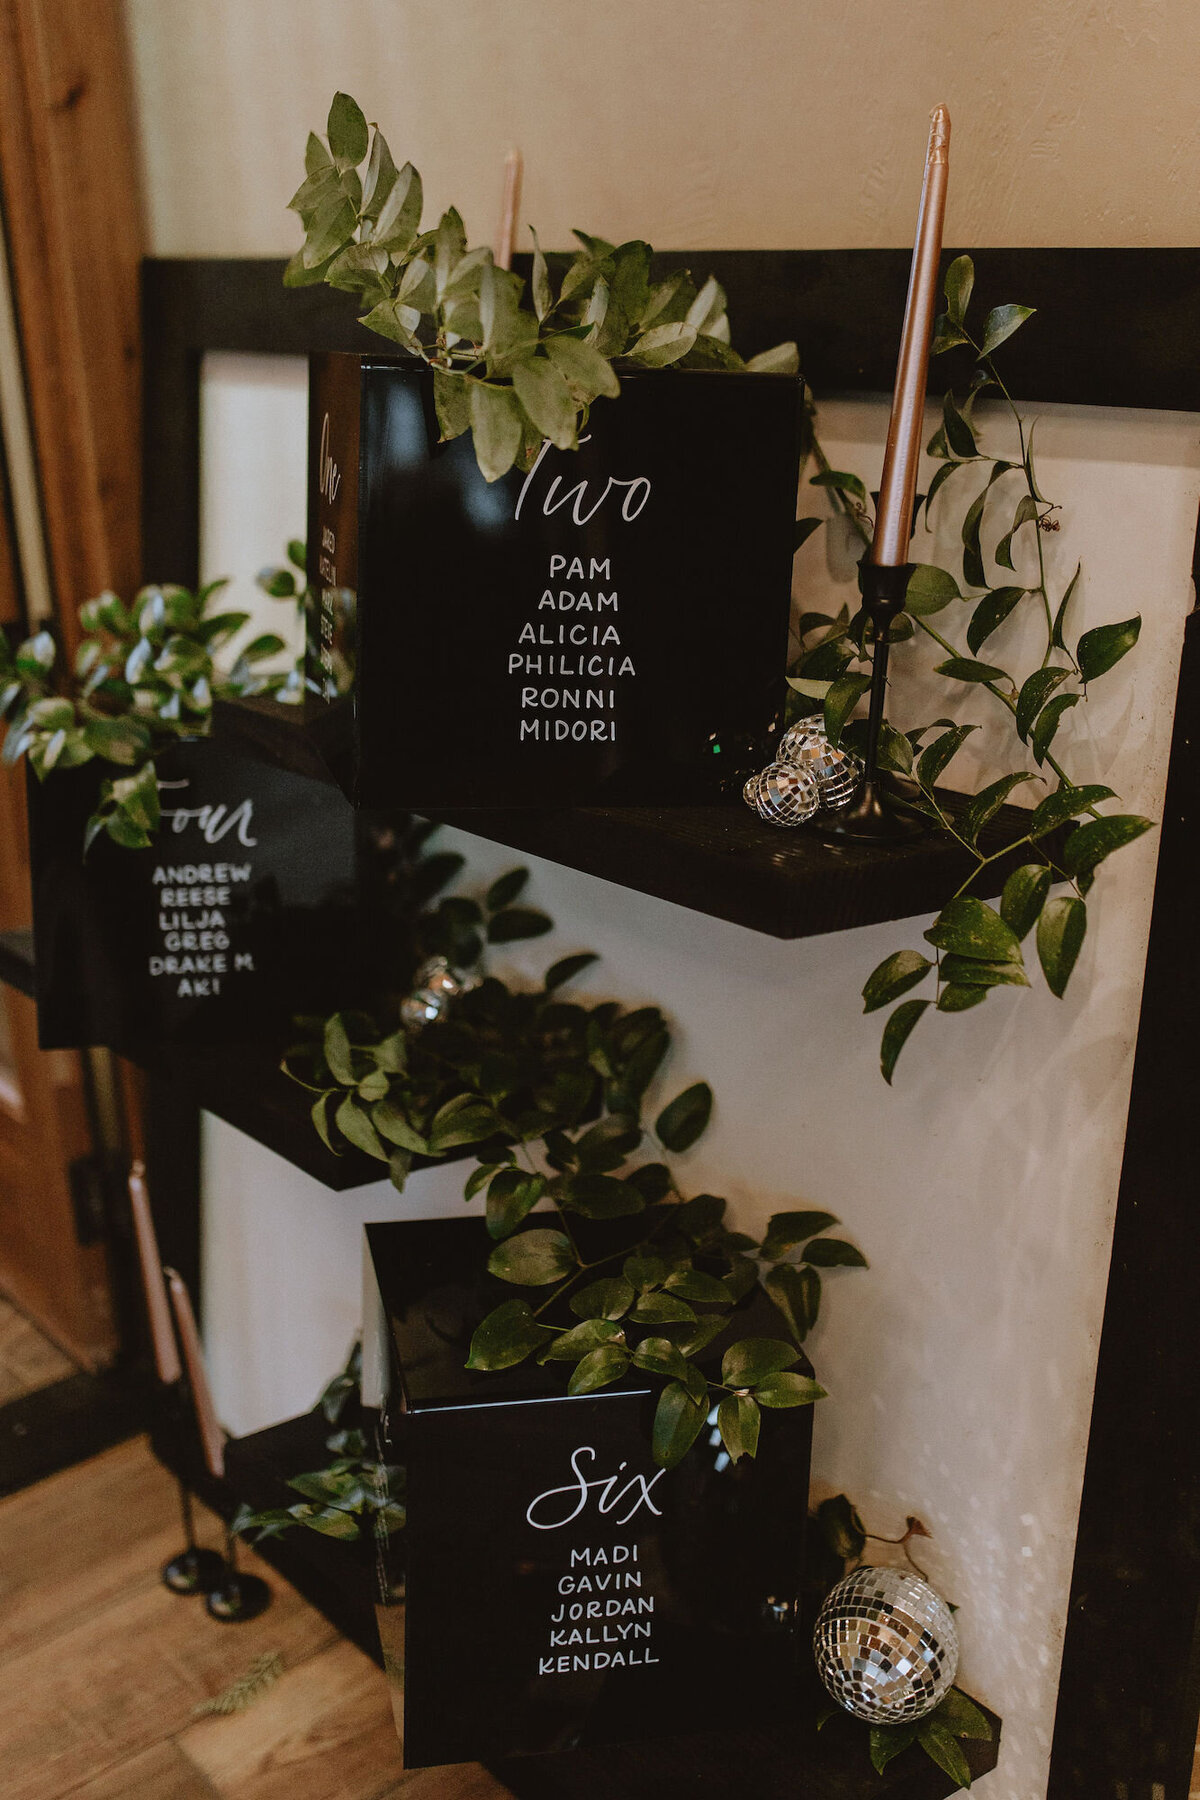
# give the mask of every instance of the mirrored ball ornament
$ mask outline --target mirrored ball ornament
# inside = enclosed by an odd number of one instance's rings
[[[820,715],[811,715],[796,722],[781,737],[776,754],[779,761],[806,769],[817,778],[821,807],[826,810],[839,810],[850,803],[860,783],[862,770],[861,760],[850,751],[830,744]]]
[[[402,1023],[406,1028],[415,1029],[440,1022],[446,1013],[447,999],[446,995],[427,989],[421,989],[410,994],[401,1001],[400,1012]]]
[[[429,959],[419,967],[414,977],[414,990],[418,992],[424,991],[450,999],[456,998],[463,990],[463,984],[451,968],[447,959],[439,955]]]
[[[773,825],[791,827],[806,823],[818,810],[819,796],[817,780],[807,770],[778,762],[767,765],[758,777],[753,801],[760,818]]]
[[[833,1588],[822,1607],[814,1633],[814,1655],[821,1680],[832,1698],[855,1717],[876,1725],[902,1724],[922,1718],[939,1704],[953,1684],[959,1657],[957,1632],[950,1608],[922,1578],[904,1568],[861,1568],[854,1571]]]

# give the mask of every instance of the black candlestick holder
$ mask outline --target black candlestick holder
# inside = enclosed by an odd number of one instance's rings
[[[879,768],[879,746],[885,705],[891,626],[904,607],[912,565],[881,566],[868,561],[864,565],[863,604],[873,633],[873,658],[863,780],[853,804],[822,821],[822,831],[832,837],[862,842],[897,843],[913,839],[927,830],[927,823],[888,787]]]
[[[247,1622],[261,1615],[270,1604],[271,1591],[267,1583],[255,1575],[241,1571],[237,1564],[237,1541],[235,1535],[228,1526],[226,1532],[226,1556],[222,1565],[220,1582],[206,1596],[206,1610],[213,1619],[225,1623]]]
[[[178,1484],[185,1539],[184,1550],[164,1564],[161,1573],[162,1582],[171,1592],[179,1596],[208,1595],[221,1585],[226,1566],[224,1558],[216,1551],[197,1545],[191,1494],[181,1478]]]

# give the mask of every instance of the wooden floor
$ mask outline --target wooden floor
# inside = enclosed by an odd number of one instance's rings
[[[159,1566],[182,1546],[174,1486],[139,1439],[0,1502],[0,1765],[4,1800],[300,1800],[503,1800],[508,1791],[477,1765],[403,1773],[383,1674],[273,1572],[249,1554],[246,1561],[273,1586],[274,1601],[263,1617],[241,1626],[218,1625],[204,1614],[202,1601],[173,1596],[159,1583]],[[220,1693],[267,1651],[280,1654],[285,1668],[278,1682],[243,1712],[227,1717],[193,1718],[196,1705]],[[220,1535],[215,1519],[201,1513],[201,1538],[216,1547]]]
[[[0,1406],[75,1373],[75,1364],[49,1341],[7,1300],[0,1296]]]

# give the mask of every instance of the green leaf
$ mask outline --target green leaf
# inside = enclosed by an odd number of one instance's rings
[[[981,354],[985,357],[989,356],[1033,315],[1036,309],[1014,304],[1005,304],[992,309],[987,316]]]
[[[798,1268],[785,1264],[769,1272],[762,1283],[770,1298],[786,1319],[798,1342],[803,1342],[816,1323],[819,1315],[821,1292],[820,1276],[813,1268],[806,1266]]]
[[[935,565],[915,564],[906,589],[905,607],[907,611],[918,616],[929,616],[942,610],[961,595],[958,583],[949,572]]]
[[[1122,622],[1093,628],[1082,635],[1077,646],[1076,657],[1084,683],[1090,682],[1109,670],[1133,648],[1140,634],[1141,616],[1137,615]]]
[[[367,122],[361,109],[349,95],[339,91],[335,95],[329,111],[326,133],[333,158],[339,170],[358,166],[368,154],[368,131]]]
[[[575,1271],[577,1263],[570,1241],[562,1232],[549,1229],[529,1229],[497,1246],[488,1259],[487,1270],[501,1279],[517,1285],[543,1286],[558,1280]]]
[[[635,1322],[649,1324],[661,1324],[677,1322],[694,1323],[697,1317],[695,1311],[686,1301],[661,1291],[641,1294],[630,1316]]]
[[[667,1263],[660,1257],[642,1252],[634,1254],[627,1258],[623,1267],[624,1276],[640,1294],[663,1284],[669,1271]]]
[[[523,1221],[546,1190],[546,1178],[539,1174],[530,1174],[509,1165],[497,1172],[489,1187],[486,1211],[487,1230],[493,1239],[501,1239],[510,1235]]]
[[[553,307],[553,296],[546,261],[540,245],[537,232],[530,227],[531,234],[534,244],[534,254],[531,285],[531,295],[538,320],[542,322]]]
[[[733,1388],[751,1387],[773,1374],[788,1368],[799,1359],[795,1346],[782,1340],[766,1338],[747,1338],[733,1345],[726,1351],[722,1361],[721,1380],[723,1385]]]
[[[941,990],[937,1004],[938,1011],[949,1013],[956,1013],[971,1009],[985,1000],[989,989],[986,984],[947,983]]]
[[[902,1001],[890,1015],[885,1024],[881,1046],[881,1071],[886,1082],[890,1085],[898,1057],[913,1029],[930,1002],[923,999]]]
[[[970,1698],[959,1689],[952,1688],[929,1718],[958,1738],[965,1738],[980,1741],[990,1741],[993,1735],[992,1728],[986,1717]]]
[[[1001,668],[981,661],[955,656],[935,665],[936,671],[952,679],[968,683],[1011,682],[1011,677]]]
[[[928,791],[932,791],[938,780],[969,735],[979,727],[968,724],[955,727],[947,731],[923,750],[916,763],[916,776],[921,786]]]
[[[930,483],[925,499],[925,509],[926,523],[928,524],[930,509],[933,501],[940,489],[953,473],[965,465],[952,460],[945,462],[935,471]]]
[[[717,1421],[723,1442],[731,1460],[736,1463],[742,1456],[753,1458],[757,1449],[761,1417],[757,1403],[752,1397],[741,1395],[729,1395],[719,1404]]]
[[[679,1348],[668,1339],[660,1337],[646,1337],[632,1353],[632,1360],[635,1366],[660,1375],[686,1382],[689,1375],[688,1365]]]
[[[373,221],[377,219],[397,180],[397,170],[384,136],[376,126],[372,141],[367,169],[363,182],[360,212],[362,217]]]
[[[983,511],[991,483],[989,482],[968,509],[962,525],[961,536],[964,552],[963,560],[964,580],[968,587],[981,588],[988,585],[982,557],[980,534]]]
[[[968,255],[960,255],[951,262],[945,276],[944,288],[947,304],[947,315],[953,324],[961,326],[964,321],[974,285],[974,268],[972,258]]]
[[[1008,960],[1020,963],[1021,954],[1018,942],[1010,928],[992,907],[974,896],[964,895],[950,900],[924,935],[927,941],[946,951],[983,960]]]
[[[832,682],[824,701],[824,723],[827,736],[831,744],[836,745],[840,742],[841,734],[846,721],[860,698],[870,688],[870,675],[855,673],[844,673]]]
[[[656,1135],[667,1150],[679,1154],[691,1147],[703,1133],[710,1120],[713,1102],[712,1090],[706,1082],[697,1082],[677,1096],[658,1116],[655,1127]]]
[[[572,1396],[593,1392],[625,1374],[630,1362],[628,1351],[618,1345],[611,1344],[599,1347],[582,1358],[572,1373],[568,1383],[568,1394]]]
[[[1048,866],[1039,864],[1026,864],[1014,871],[1005,882],[1000,904],[1001,916],[1019,941],[1024,939],[1040,914],[1052,883],[1052,871]]]
[[[724,1282],[715,1276],[693,1268],[687,1268],[671,1273],[665,1285],[667,1291],[688,1301],[728,1306],[730,1297]]]
[[[1029,771],[1022,771],[1008,774],[989,784],[976,795],[964,811],[958,823],[959,834],[969,843],[974,845],[980,831],[998,812],[1016,787],[1035,778]]]
[[[1081,564],[1077,564],[1076,569],[1066,589],[1054,619],[1052,634],[1052,646],[1065,651],[1066,647],[1063,635],[1064,622],[1067,609],[1081,574]]]
[[[969,342],[966,333],[953,324],[946,313],[941,313],[935,320],[934,331],[930,354],[936,355]]]
[[[856,1509],[843,1493],[821,1502],[816,1509],[816,1522],[832,1553],[842,1561],[856,1560],[863,1552],[866,1542],[866,1534],[863,1522]]]
[[[747,360],[745,365],[747,372],[794,375],[799,373],[799,352],[795,341],[787,340],[757,354]]]
[[[935,1764],[959,1783],[960,1787],[967,1788],[971,1787],[971,1776],[969,1764],[963,1751],[955,1737],[946,1729],[930,1719],[922,1722],[918,1727],[917,1740],[926,1753]],[[1032,309],[1015,309],[996,309],[1028,312]]]
[[[977,654],[983,644],[1004,621],[1022,598],[1027,590],[1020,587],[1009,586],[993,590],[984,596],[974,610],[968,626],[967,637],[968,645],[973,654]]]
[[[430,1124],[429,1138],[431,1153],[438,1155],[451,1148],[480,1142],[496,1134],[499,1122],[491,1105],[472,1094],[459,1094],[443,1105],[434,1116]]]
[[[893,1759],[915,1743],[920,1726],[919,1721],[902,1726],[874,1726],[870,1728],[869,1749],[872,1765],[877,1774],[882,1774]]]
[[[435,367],[433,374],[433,389],[435,405],[442,441],[453,441],[471,428],[471,385],[463,375]]]
[[[868,978],[863,988],[864,1013],[869,1013],[889,1004],[921,981],[933,966],[932,962],[916,950],[904,949],[891,955],[878,965]],[[770,1254],[764,1246],[764,1254]]]
[[[1012,557],[1012,542],[1016,533],[1024,524],[1037,520],[1038,516],[1037,502],[1027,493],[1021,496],[1016,509],[1012,526],[998,544],[995,554],[996,562],[1011,570],[1015,567]]]
[[[1036,761],[1040,767],[1045,760],[1064,714],[1078,704],[1080,697],[1077,693],[1058,695],[1043,707],[1030,732],[1029,740]]]
[[[521,446],[523,427],[523,417],[520,404],[512,389],[477,380],[471,384],[470,413],[476,456],[480,469],[488,483],[497,480],[511,468]]]
[[[810,1242],[805,1249],[803,1261],[813,1266],[825,1268],[834,1267],[868,1267],[867,1260],[856,1246],[842,1240],[820,1237]]]
[[[827,1396],[826,1391],[814,1380],[792,1371],[782,1371],[768,1375],[755,1386],[755,1396],[759,1404],[774,1410],[789,1409],[812,1404]]]
[[[523,908],[510,908],[493,915],[488,924],[487,935],[489,943],[500,944],[538,937],[553,930],[553,921],[539,911]]]
[[[654,327],[642,335],[628,352],[631,357],[651,367],[662,367],[679,360],[693,348],[697,337],[696,327],[681,321]]]
[[[399,1192],[403,1191],[412,1166],[413,1156],[409,1149],[397,1148],[390,1153],[388,1160],[389,1178],[394,1188]]]
[[[835,1216],[825,1211],[813,1210],[801,1210],[777,1213],[770,1218],[766,1234],[762,1242],[761,1254],[765,1260],[777,1261],[795,1247],[840,1222]]]
[[[1069,820],[1082,814],[1101,801],[1115,797],[1113,790],[1101,784],[1074,786],[1069,784],[1060,788],[1040,802],[1031,815],[1029,831],[1034,838],[1043,836]]]
[[[704,1424],[708,1409],[706,1404],[697,1402],[680,1381],[673,1381],[663,1390],[658,1402],[653,1425],[652,1442],[655,1458],[663,1468],[672,1468],[678,1464],[694,1442]]]
[[[1059,858],[1062,869],[1069,875],[1078,877],[1087,875],[1112,853],[1138,838],[1153,827],[1153,821],[1136,815],[1108,815],[1080,826],[1068,839]]]
[[[544,988],[547,993],[554,991],[594,962],[599,960],[595,953],[581,952],[561,959],[553,964],[547,972],[544,981]]]
[[[1027,741],[1030,729],[1042,708],[1057,686],[1069,677],[1071,671],[1067,668],[1052,665],[1035,670],[1022,685],[1017,702],[1015,716],[1016,729],[1023,742]]]
[[[331,1088],[321,1093],[312,1105],[310,1114],[313,1124],[326,1148],[335,1154],[340,1154],[340,1148],[334,1143],[330,1131],[328,1119],[328,1102],[336,1095],[338,1090]]]
[[[586,404],[598,396],[616,398],[620,391],[619,381],[607,359],[591,343],[572,337],[551,337],[545,344],[547,354],[560,371],[576,399]]]
[[[832,469],[820,471],[810,478],[810,485],[815,485],[850,495],[864,505],[867,501],[867,491],[861,478],[852,473]]]
[[[527,1301],[515,1299],[505,1302],[486,1316],[474,1332],[466,1367],[479,1370],[497,1370],[514,1366],[524,1360],[532,1351],[541,1347],[554,1333],[536,1321]]]
[[[1007,960],[990,961],[948,954],[943,957],[940,972],[942,981],[955,986],[980,987],[993,987],[1003,985],[1029,986],[1023,965]]]
[[[600,1318],[588,1318],[578,1325],[554,1336],[539,1354],[539,1362],[544,1363],[555,1360],[577,1361],[594,1350],[606,1346],[622,1336],[619,1324]]]
[[[575,1293],[569,1300],[570,1309],[582,1318],[598,1317],[613,1320],[622,1318],[634,1302],[635,1291],[631,1283],[623,1277],[599,1279]]]
[[[388,1141],[416,1154],[429,1155],[430,1149],[429,1141],[413,1127],[397,1102],[386,1097],[373,1106],[371,1116],[375,1129]]]
[[[335,1122],[338,1128],[353,1146],[380,1161],[388,1161],[388,1153],[384,1148],[367,1112],[358,1105],[353,1095],[345,1094],[335,1114]]]
[[[947,443],[953,456],[957,459],[971,459],[979,455],[978,446],[969,422],[957,406],[953,395],[948,388],[943,397],[943,426]]]
[[[423,203],[422,179],[411,163],[406,163],[401,169],[379,213],[371,242],[378,248],[384,249],[399,257],[409,250],[417,236]]]
[[[513,371],[513,385],[524,409],[538,431],[559,449],[570,450],[576,447],[578,404],[560,368],[546,356],[538,355],[518,363]]]

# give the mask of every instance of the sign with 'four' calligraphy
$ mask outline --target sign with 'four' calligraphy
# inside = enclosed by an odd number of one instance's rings
[[[369,804],[442,807],[671,803],[708,797],[732,755],[763,752],[783,702],[802,401],[798,377],[669,370],[622,372],[620,398],[595,402],[576,451],[543,445],[532,467],[487,484],[477,466],[470,435],[440,444],[430,369],[410,359],[327,355],[313,357],[310,387],[310,716],[324,753],[353,799]]]

